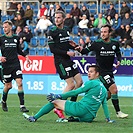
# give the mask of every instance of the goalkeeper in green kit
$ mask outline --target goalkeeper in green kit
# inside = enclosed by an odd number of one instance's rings
[[[73,119],[60,118],[57,122],[75,122],[73,121],[80,122],[92,122],[93,120],[96,116],[97,112],[100,107],[100,105],[102,105],[104,112],[105,116],[105,120],[109,123],[113,123],[115,121],[111,120],[110,121],[110,117],[107,105],[107,90],[99,79],[99,68],[95,65],[93,65],[89,67],[88,72],[88,76],[89,80],[84,83],[81,87],[75,90],[70,91],[62,94],[56,94],[50,93],[47,97],[49,103],[43,106],[38,112],[38,113],[33,116],[30,116],[25,113],[23,113],[24,117],[29,121],[31,122],[35,122],[37,120],[42,116],[48,113],[55,108],[59,109],[64,111],[66,115],[71,116],[73,116]],[[85,93],[83,97],[80,101],[74,102],[69,100],[65,100],[69,97],[75,96],[82,93]]]

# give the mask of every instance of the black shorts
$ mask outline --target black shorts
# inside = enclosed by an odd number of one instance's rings
[[[113,84],[115,83],[114,76],[112,72],[102,72],[104,73],[100,73],[100,79],[108,91],[109,91],[109,87]]]
[[[0,68],[0,79],[2,83],[3,81],[3,70],[4,69]]]
[[[10,82],[14,79],[21,78],[22,80],[22,72],[20,66],[16,66],[18,67],[8,68],[3,68],[3,75],[5,83],[9,83]]]
[[[56,62],[55,66],[58,73],[61,79],[65,79],[63,80],[70,78],[70,77],[74,77],[75,75],[79,73],[79,71],[76,64],[74,62],[70,61],[65,62],[65,61],[59,64],[57,63]]]

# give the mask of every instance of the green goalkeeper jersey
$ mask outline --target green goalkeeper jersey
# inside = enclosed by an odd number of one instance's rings
[[[77,96],[78,94],[85,93],[85,94],[80,101],[77,101],[81,104],[94,116],[95,116],[98,110],[98,108],[99,110],[101,103],[104,111],[104,113],[106,118],[110,118],[109,113],[107,105],[107,91],[103,84],[102,83],[99,79],[95,79],[93,80],[89,80],[86,82],[79,88],[75,90],[70,91],[63,94],[61,94],[62,98],[63,99],[67,99],[68,97]]]

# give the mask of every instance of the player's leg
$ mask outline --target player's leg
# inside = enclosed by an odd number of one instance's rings
[[[12,83],[11,82],[12,80],[11,69],[3,69],[3,75],[5,84],[4,85],[2,97],[1,104],[2,102],[2,107],[3,111],[8,111],[7,103],[6,103],[8,95],[9,90],[12,88]]]
[[[22,83],[22,78],[16,78],[15,80],[17,84],[18,88],[18,95],[20,103],[20,111],[23,112],[29,112],[28,108],[27,110],[24,104],[24,93]]]
[[[46,114],[47,114],[52,110],[54,109],[54,104],[50,102],[48,103],[41,108],[34,116],[30,116],[24,113],[23,114],[26,119],[31,122],[35,122],[36,121],[41,117]]]
[[[106,73],[102,75],[101,80],[106,88],[109,92],[108,94],[109,94],[107,99],[109,99],[110,98],[110,94],[111,94],[111,100],[116,112],[117,116],[118,117],[123,118],[128,117],[128,114],[125,114],[120,111],[119,102],[118,96],[118,92],[117,87],[115,83],[113,74],[111,73],[106,74]],[[120,114],[119,116],[117,115]]]
[[[118,94],[117,87],[115,83],[113,84],[109,87],[109,91],[111,92],[111,99],[115,109],[117,117],[121,118],[125,118],[128,117],[128,114],[126,114],[120,111],[119,103]]]
[[[60,110],[65,111],[65,108],[66,100],[56,100],[52,102],[54,104],[55,108]],[[71,120],[69,119],[62,118],[57,120],[56,122],[79,122],[79,119],[78,118],[74,118],[74,116]],[[69,108],[70,113],[71,111],[70,110],[72,109]]]
[[[83,83],[81,76],[80,72],[79,74],[78,72],[74,77],[75,84],[75,88],[73,89],[76,89],[80,87]],[[70,100],[72,101],[76,101],[77,100],[77,96],[73,96],[73,98],[72,96]]]
[[[8,111],[7,103],[6,103],[8,95],[9,90],[12,88],[12,83],[10,81],[9,83],[5,83],[4,86],[3,90],[2,99],[1,104],[2,102],[2,107],[3,111]]]
[[[20,66],[18,66],[15,68],[14,69],[12,72],[13,79],[15,80],[18,87],[18,95],[20,103],[20,111],[23,112],[29,112],[28,108],[27,110],[26,108],[24,104],[25,104],[24,97],[24,92],[22,82],[22,78],[23,80],[22,76],[22,72]]]

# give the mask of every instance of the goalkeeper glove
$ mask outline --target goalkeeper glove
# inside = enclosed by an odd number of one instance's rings
[[[115,121],[114,120],[110,120],[110,118],[106,118],[107,123],[114,123]]]
[[[51,102],[57,99],[62,99],[61,95],[59,94],[49,93],[51,94],[47,95],[47,100]]]

